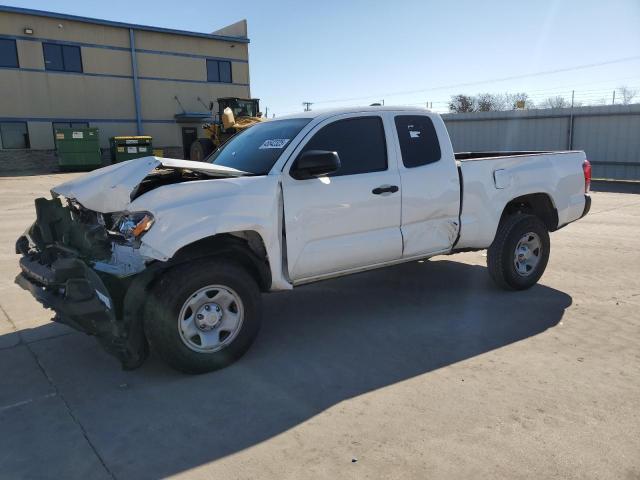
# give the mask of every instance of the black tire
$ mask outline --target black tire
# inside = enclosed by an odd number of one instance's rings
[[[494,240],[487,252],[487,266],[490,275],[497,285],[506,290],[522,290],[530,288],[538,281],[545,271],[548,262],[550,250],[550,242],[548,230],[543,222],[536,216],[524,214],[513,214],[502,219]],[[519,274],[514,263],[516,249],[521,238],[529,232],[536,234],[541,244],[537,265],[525,274]]]
[[[261,293],[255,280],[246,270],[239,265],[222,260],[203,260],[185,264],[165,272],[152,290],[145,309],[145,332],[152,350],[157,353],[172,367],[183,372],[197,374],[213,371],[229,365],[242,356],[250,347],[258,333],[261,323]],[[233,290],[240,299],[242,306],[242,322],[233,339],[220,350],[213,352],[198,352],[189,347],[179,331],[179,320],[181,309],[194,293],[210,285],[221,285]]]
[[[199,161],[204,161],[214,150],[214,146],[213,142],[209,139],[201,138],[194,141],[190,147],[190,160]]]

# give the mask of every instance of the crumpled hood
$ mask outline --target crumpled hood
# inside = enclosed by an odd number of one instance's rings
[[[126,210],[131,201],[132,195],[145,177],[158,167],[180,169],[195,171],[214,177],[236,177],[247,173],[228,167],[220,166],[207,163],[149,156],[123,162],[98,169],[76,179],[66,182],[55,187],[51,190],[52,194],[74,199],[88,209],[103,213],[115,212]]]

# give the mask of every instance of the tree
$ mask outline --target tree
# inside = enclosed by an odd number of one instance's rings
[[[527,93],[522,92],[514,93],[507,93],[503,94],[481,93],[474,96],[460,94],[452,96],[449,102],[449,111],[456,113],[482,111],[497,111],[514,110],[520,108],[524,108],[529,109],[534,107],[534,104],[529,97]]]
[[[451,97],[448,105],[450,112],[457,113],[471,112],[475,111],[475,99],[471,96],[466,95],[462,94],[458,94]]]
[[[626,86],[619,86],[616,90],[623,105],[627,105],[631,104],[633,99],[638,94],[637,90],[633,90]]]
[[[557,96],[555,97],[550,97],[545,100],[541,105],[542,108],[569,108],[571,105],[571,103],[561,96]]]
[[[507,93],[504,96],[504,110],[514,110],[519,108],[530,109],[535,107],[534,102],[529,98],[528,94],[523,92],[514,93],[513,94]],[[525,105],[523,107],[519,107],[519,104]]]
[[[497,94],[483,93],[476,96],[476,105],[477,111],[497,111],[504,110],[504,96]]]

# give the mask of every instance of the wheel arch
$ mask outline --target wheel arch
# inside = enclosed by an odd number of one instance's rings
[[[501,214],[500,223],[508,216],[517,213],[524,213],[537,216],[545,225],[550,232],[557,230],[559,221],[557,209],[550,195],[546,193],[532,193],[513,198],[505,206]]]
[[[264,241],[258,232],[250,230],[231,232],[212,235],[183,246],[173,255],[168,264],[173,266],[200,259],[221,257],[227,260],[231,260],[241,265],[249,271],[256,280],[262,292],[267,291],[271,285],[271,271]]]

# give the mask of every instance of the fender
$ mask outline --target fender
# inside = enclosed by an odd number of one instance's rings
[[[253,231],[259,235],[264,245],[271,272],[271,290],[280,290],[293,288],[282,273],[282,249],[280,233],[280,196],[279,179],[277,175],[215,179],[169,185],[151,191],[134,200],[128,207],[128,211],[148,211],[154,215],[155,224],[142,238],[140,252],[143,256],[152,258],[165,262],[173,258],[179,250],[198,241],[223,234],[232,234],[236,232]]]

